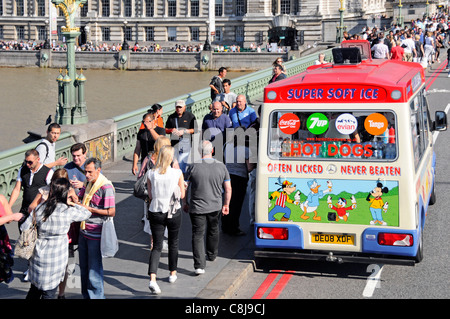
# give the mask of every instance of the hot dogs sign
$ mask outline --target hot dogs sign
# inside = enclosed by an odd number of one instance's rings
[[[352,157],[364,159],[377,158],[393,159],[396,155],[395,138],[395,130],[394,125],[390,125],[387,118],[388,114],[372,113],[367,116],[356,117],[352,113],[332,114],[326,114],[318,112],[311,114],[307,117],[300,113],[304,118],[300,119],[298,113],[286,113],[281,116],[278,121],[278,128],[281,133],[288,135],[282,142],[281,149],[281,157],[307,157],[340,158]],[[301,135],[307,137],[302,139],[296,137]]]

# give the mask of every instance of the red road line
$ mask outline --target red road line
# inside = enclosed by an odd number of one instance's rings
[[[288,272],[284,273],[275,286],[269,294],[266,299],[277,299],[280,294],[284,289],[287,284],[291,278],[294,272],[292,271],[286,271]]]
[[[292,271],[285,271],[287,272],[282,272],[282,276],[275,285],[266,298],[267,299],[276,299],[283,290],[289,281],[292,276],[294,272]],[[253,299],[262,299],[268,290],[280,273],[281,271],[273,270],[266,278],[257,290],[252,298]]]
[[[437,78],[437,77],[442,71],[446,66],[447,65],[447,61],[445,61],[441,63],[438,68],[430,77],[426,82],[426,88],[424,89],[428,90]]]
[[[273,272],[269,274],[261,285],[256,292],[252,298],[253,299],[261,299],[273,282],[278,275],[278,273],[275,273]]]

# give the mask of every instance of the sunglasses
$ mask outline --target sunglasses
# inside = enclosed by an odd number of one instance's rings
[[[26,164],[30,165],[34,163],[34,161],[25,161]]]

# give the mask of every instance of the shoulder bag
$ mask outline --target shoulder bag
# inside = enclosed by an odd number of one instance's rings
[[[35,210],[33,210],[32,215],[33,213],[32,224],[28,229],[21,231],[14,250],[14,254],[19,257],[27,260],[30,259],[33,254],[36,243],[38,237],[37,233],[36,216]]]

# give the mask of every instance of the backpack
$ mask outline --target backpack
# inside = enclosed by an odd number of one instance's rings
[[[36,150],[40,145],[44,145],[46,149],[46,155],[44,159],[41,159],[42,164],[47,158],[49,153],[49,149],[48,145],[44,142],[40,142],[35,148]]]
[[[145,201],[148,201],[148,197],[147,180],[147,176],[146,172],[153,167],[153,164],[150,158],[150,156],[147,156],[148,161],[147,162],[143,173],[137,180],[134,186],[133,191],[133,196],[134,196]]]

